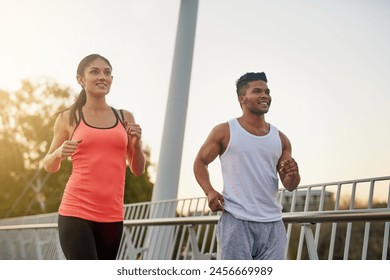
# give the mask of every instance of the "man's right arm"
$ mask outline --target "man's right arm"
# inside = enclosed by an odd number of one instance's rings
[[[194,174],[197,181],[203,190],[207,197],[210,209],[214,212],[219,211],[223,211],[223,206],[224,200],[222,195],[214,189],[211,183],[208,169],[208,165],[215,160],[217,156],[222,154],[224,150],[225,144],[224,140],[226,137],[226,129],[228,129],[228,124],[222,124],[217,126],[213,129],[200,149],[195,159],[193,167]]]

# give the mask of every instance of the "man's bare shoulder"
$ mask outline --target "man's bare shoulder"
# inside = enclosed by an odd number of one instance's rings
[[[282,143],[287,142],[289,142],[289,140],[287,136],[281,131],[279,129],[278,133],[279,131],[279,136],[282,142]]]
[[[229,124],[226,122],[216,125],[213,129],[212,128],[211,134],[217,136],[223,136],[227,134],[229,134]]]
[[[226,121],[225,123],[221,123],[215,126],[212,130],[209,136],[208,141],[210,141],[210,143],[213,143],[219,146],[219,153],[220,155],[224,153],[229,142],[230,136],[229,124]]]

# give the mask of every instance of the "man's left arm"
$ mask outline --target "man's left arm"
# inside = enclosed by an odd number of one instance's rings
[[[295,190],[298,186],[301,180],[299,172],[298,164],[292,156],[292,147],[290,142],[286,135],[279,131],[280,138],[282,143],[282,154],[280,158],[277,166],[279,175],[282,183],[285,188],[290,191]]]

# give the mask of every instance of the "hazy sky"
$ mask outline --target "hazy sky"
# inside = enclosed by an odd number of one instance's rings
[[[266,119],[286,134],[293,144],[293,155],[299,164],[303,185],[307,184],[390,175],[390,92],[389,88],[390,66],[390,1],[384,0],[272,0],[199,0],[198,17],[188,112],[179,190],[179,197],[204,196],[192,173],[192,163],[199,148],[215,124],[240,116],[241,110],[235,94],[235,80],[245,72],[266,71],[273,102]],[[143,142],[151,147],[152,161],[157,164],[159,155],[174,47],[180,0],[118,0],[112,1],[90,0],[0,0],[0,32],[1,36],[0,69],[0,89],[11,91],[18,88],[22,79],[37,80],[40,76],[51,79],[78,92],[79,88],[75,78],[76,67],[83,57],[92,53],[98,53],[108,58],[113,66],[114,83],[107,100],[110,105],[131,111],[143,129]],[[222,189],[218,158],[210,167],[212,180],[218,191]]]

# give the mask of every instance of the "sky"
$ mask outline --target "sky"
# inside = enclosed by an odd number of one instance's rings
[[[198,150],[214,126],[240,116],[241,111],[235,92],[235,81],[246,72],[266,72],[273,101],[266,120],[279,128],[291,140],[294,157],[299,165],[303,185],[384,176],[390,176],[390,109],[390,92],[388,84],[390,73],[390,1],[384,0],[274,0],[199,0],[193,64],[178,194],[178,198],[198,197],[204,195],[193,175],[192,164]],[[117,0],[113,1],[91,0],[0,0],[0,32],[1,36],[0,69],[0,89],[11,92],[18,89],[22,80],[50,79],[79,93],[80,89],[75,78],[77,65],[82,58],[92,53],[98,53],[109,59],[113,67],[114,81],[107,99],[109,105],[131,111],[143,130],[143,143],[151,148],[151,160],[157,167],[160,150],[179,12],[180,0]],[[209,166],[212,183],[217,190],[222,190],[219,159]],[[156,169],[150,171],[153,177]]]

